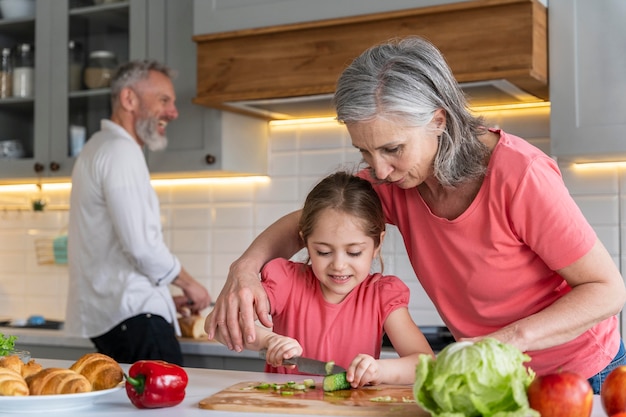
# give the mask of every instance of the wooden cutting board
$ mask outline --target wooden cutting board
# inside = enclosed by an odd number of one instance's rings
[[[272,389],[262,390],[254,388],[262,382],[255,381],[238,383],[200,401],[199,407],[203,409],[222,410],[244,412],[269,413],[362,416],[426,417],[430,415],[413,400],[412,386],[408,385],[397,386],[391,385],[379,385],[325,393],[320,386],[303,392],[298,392],[288,396],[282,395]],[[387,397],[391,397],[392,401],[372,401],[373,398]]]

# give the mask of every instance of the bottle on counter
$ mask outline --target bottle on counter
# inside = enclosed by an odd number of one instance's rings
[[[18,97],[34,97],[34,56],[33,45],[25,43],[17,45],[13,71],[13,96]]]
[[[111,51],[99,50],[90,53],[84,73],[84,84],[90,89],[104,88],[109,87],[113,73],[117,66],[117,58]]]
[[[13,79],[13,71],[12,52],[10,48],[2,48],[0,51],[0,98],[4,98],[11,97],[13,93],[12,89]]]

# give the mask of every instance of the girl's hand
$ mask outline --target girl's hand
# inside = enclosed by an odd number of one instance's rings
[[[273,335],[268,340],[267,345],[266,362],[271,365],[276,367],[279,366],[284,366],[292,370],[296,365],[283,365],[283,360],[292,358],[296,356],[301,356],[303,351],[302,347],[297,340],[285,336],[277,335]]]
[[[381,365],[381,363],[372,356],[364,354],[358,354],[353,360],[347,370],[346,378],[353,388],[357,388],[366,385],[375,385],[380,384],[383,380]]]

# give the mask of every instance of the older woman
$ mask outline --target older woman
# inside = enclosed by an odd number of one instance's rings
[[[339,77],[335,97],[338,119],[346,125],[354,144],[369,167],[358,174],[372,182],[382,201],[387,222],[396,225],[402,235],[415,273],[456,340],[494,337],[531,355],[530,365],[539,375],[566,369],[587,377],[597,394],[607,372],[626,361],[616,316],[626,301],[626,289],[616,265],[568,193],[555,161],[522,139],[499,130],[484,128],[482,119],[469,113],[465,98],[440,52],[424,39],[413,37],[372,47],[356,59]],[[210,337],[218,330],[232,349],[241,350],[242,338],[254,339],[254,312],[265,325],[269,325],[267,299],[258,281],[258,271],[270,258],[291,256],[303,246],[297,235],[298,211],[281,218],[260,235],[230,269],[230,273],[211,319],[205,324]],[[238,324],[241,312],[243,327]]]

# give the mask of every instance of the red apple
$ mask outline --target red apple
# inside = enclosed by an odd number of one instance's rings
[[[542,417],[590,417],[593,403],[593,391],[588,381],[578,374],[573,372],[564,371],[535,377],[535,378],[529,386],[527,391],[530,407],[540,413]]]
[[[609,373],[602,386],[601,393],[601,399],[602,405],[607,415],[611,416],[620,412],[626,412],[626,365],[624,366],[619,366]]]

